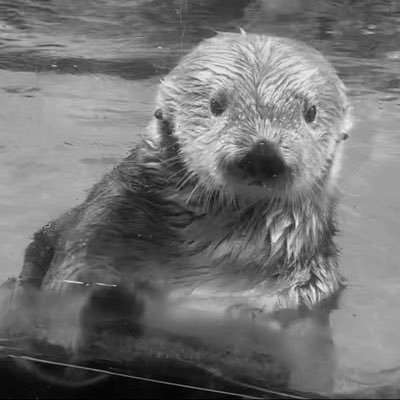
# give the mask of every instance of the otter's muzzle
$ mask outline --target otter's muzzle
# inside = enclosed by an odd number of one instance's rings
[[[243,177],[248,179],[255,184],[264,185],[274,179],[276,179],[283,175],[286,169],[286,165],[280,152],[273,143],[266,140],[262,140],[253,145],[251,149],[239,162],[237,166],[243,175]]]

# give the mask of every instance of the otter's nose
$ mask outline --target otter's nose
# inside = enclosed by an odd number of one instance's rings
[[[238,164],[239,168],[245,173],[247,177],[251,178],[258,182],[262,183],[266,181],[277,177],[285,171],[285,164],[279,151],[273,143],[265,140],[263,140],[255,144],[246,156]]]

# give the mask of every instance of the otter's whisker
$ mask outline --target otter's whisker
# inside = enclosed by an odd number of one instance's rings
[[[191,174],[191,171],[187,171],[187,169],[185,168],[180,168],[174,173],[169,176],[167,180],[168,183],[172,182],[174,179],[175,178],[181,174],[184,173],[183,177],[181,177],[177,183],[177,187],[178,186],[180,185],[180,181],[186,177],[187,177],[188,174]]]
[[[176,186],[177,186],[178,190],[181,190],[194,176],[194,175],[193,171],[187,171],[185,175],[179,180]]]

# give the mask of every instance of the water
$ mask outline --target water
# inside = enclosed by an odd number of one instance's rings
[[[200,1],[156,0],[84,0],[71,2],[60,0],[0,0],[0,254],[0,280],[16,274],[22,265],[23,251],[33,232],[50,220],[83,200],[87,189],[127,154],[154,111],[153,100],[158,79],[193,45],[218,30],[235,30],[240,26],[249,31],[264,32],[299,38],[321,50],[331,59],[349,88],[354,110],[354,127],[347,142],[342,181],[343,194],[339,210],[340,222],[341,268],[350,283],[337,309],[330,318],[337,359],[336,392],[343,392],[383,385],[400,388],[400,314],[397,309],[400,290],[399,260],[400,256],[400,191],[397,185],[400,180],[400,4],[396,1],[284,1],[272,0],[219,2],[215,0]]]

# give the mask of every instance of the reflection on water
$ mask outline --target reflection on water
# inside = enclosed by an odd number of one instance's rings
[[[305,390],[329,390],[329,381],[335,369],[335,392],[364,391],[370,396],[374,394],[369,388],[387,385],[392,390],[377,393],[383,396],[395,396],[400,385],[400,315],[397,309],[400,286],[399,268],[400,194],[397,185],[400,179],[400,139],[398,134],[400,98],[400,7],[397,1],[316,1],[241,0],[222,2],[217,0],[197,1],[160,0],[120,1],[103,0],[74,2],[58,0],[0,0],[0,160],[0,232],[1,260],[0,281],[20,271],[24,249],[33,232],[52,218],[84,199],[86,190],[104,173],[124,157],[146,125],[153,111],[153,97],[158,79],[194,44],[218,30],[235,30],[239,26],[251,31],[264,32],[300,38],[323,51],[333,62],[349,88],[354,108],[355,123],[347,148],[343,171],[343,198],[340,206],[342,269],[350,284],[330,318],[330,328],[311,317],[277,336],[262,337],[259,331],[240,335],[242,342],[230,332],[240,332],[240,327],[209,328],[204,320],[174,326],[174,335],[191,328],[189,334],[212,333],[204,340],[212,346],[201,353],[201,362],[219,371],[245,365],[256,380],[264,373],[255,355],[267,342],[299,375],[293,374],[292,385]],[[221,357],[219,342],[221,337],[241,348],[237,354]],[[147,349],[158,347],[153,343],[142,346]],[[322,376],[321,381],[316,375],[317,370]]]

